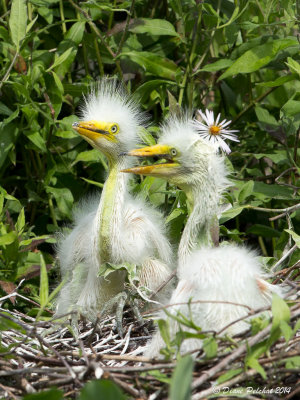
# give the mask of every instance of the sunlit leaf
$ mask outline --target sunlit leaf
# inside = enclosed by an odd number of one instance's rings
[[[170,392],[169,399],[172,400],[187,400],[191,399],[191,385],[193,373],[193,369],[194,365],[193,358],[189,355],[178,360],[177,364],[172,376],[171,380],[169,394]]]
[[[20,43],[25,36],[26,32],[27,20],[27,9],[25,0],[12,0],[9,22],[10,32],[12,40],[18,51],[19,49]]]

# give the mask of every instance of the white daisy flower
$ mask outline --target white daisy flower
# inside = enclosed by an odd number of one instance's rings
[[[227,129],[232,120],[226,122],[226,119],[220,122],[220,113],[215,120],[213,111],[210,111],[206,109],[204,114],[200,109],[198,112],[202,120],[194,119],[193,124],[202,138],[208,141],[213,142],[217,147],[222,149],[225,153],[229,154],[231,151],[229,147],[223,139],[228,139],[237,142],[239,142],[237,135],[233,134],[235,132],[240,132],[237,130],[229,130]]]

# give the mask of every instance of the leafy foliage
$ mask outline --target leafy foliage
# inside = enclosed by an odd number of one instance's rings
[[[155,124],[143,132],[143,141],[153,145],[158,134],[157,124],[181,106],[191,113],[199,108],[208,108],[233,121],[234,128],[240,130],[240,143],[232,145],[232,152],[227,160],[234,186],[225,196],[232,207],[223,212],[220,221],[221,239],[247,243],[261,250],[267,270],[292,248],[282,266],[291,268],[299,259],[299,208],[295,207],[299,200],[300,65],[299,44],[295,34],[298,22],[299,6],[291,0],[183,1],[177,0],[151,1],[147,0],[117,1],[3,0],[0,6],[0,67],[1,71],[0,126],[0,295],[5,297],[2,306],[8,310],[14,307],[33,316],[49,317],[57,279],[54,250],[55,232],[71,220],[73,207],[85,194],[101,190],[106,175],[107,165],[104,155],[90,148],[72,129],[71,124],[76,121],[82,97],[97,80],[105,75],[117,75],[138,98],[142,108],[151,115]],[[173,242],[177,244],[188,213],[185,196],[181,191],[159,180],[148,177],[132,183],[132,191],[150,199],[153,204],[164,210]],[[277,305],[283,314],[275,314],[272,334],[290,338],[287,312],[281,304]],[[213,358],[212,339],[208,338],[206,350]],[[17,291],[23,298],[11,296],[22,279],[26,279]],[[257,363],[248,358],[248,366],[259,369]],[[292,271],[290,279],[296,274]]]

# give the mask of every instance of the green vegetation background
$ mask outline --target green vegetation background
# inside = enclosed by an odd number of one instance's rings
[[[107,162],[98,151],[93,149],[72,130],[71,124],[76,121],[84,93],[103,75],[118,76],[138,98],[142,108],[150,114],[154,123],[143,135],[144,142],[152,145],[157,137],[158,125],[169,112],[179,106],[192,111],[208,108],[233,121],[232,128],[240,130],[238,144],[231,144],[232,152],[227,159],[235,186],[226,196],[233,207],[224,213],[220,221],[221,239],[247,243],[259,249],[267,268],[274,264],[291,248],[295,247],[281,267],[293,266],[299,258],[299,237],[295,232],[299,227],[300,213],[289,209],[287,215],[273,221],[269,219],[281,213],[271,210],[291,208],[299,202],[299,161],[300,87],[299,4],[290,0],[205,0],[148,0],[122,1],[2,0],[0,6],[0,65],[1,71],[0,96],[0,297],[8,294],[25,278],[18,292],[35,302],[7,300],[2,307],[9,309],[14,307],[35,317],[45,307],[50,308],[59,274],[54,252],[55,234],[59,228],[71,222],[73,207],[84,195],[101,189],[106,176]],[[187,216],[184,196],[177,188],[168,186],[163,181],[147,178],[132,184],[132,191],[139,193],[165,212],[173,243],[177,243]]]

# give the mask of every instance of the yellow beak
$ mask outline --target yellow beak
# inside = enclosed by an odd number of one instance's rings
[[[155,157],[164,158],[168,160],[166,163],[156,164],[144,166],[141,166],[125,169],[120,172],[132,173],[136,174],[156,176],[164,176],[169,175],[172,170],[180,164],[173,161],[170,155],[170,147],[167,145],[161,145],[157,145],[151,146],[138,149],[134,149],[125,154],[129,156],[146,157]]]
[[[96,121],[86,121],[88,122],[82,121],[84,122],[76,122],[72,124],[73,129],[75,129],[79,134],[85,138],[92,140],[94,142],[101,137],[105,137],[108,140],[112,141],[116,141],[115,137],[109,132],[108,128],[107,123],[104,123]]]

